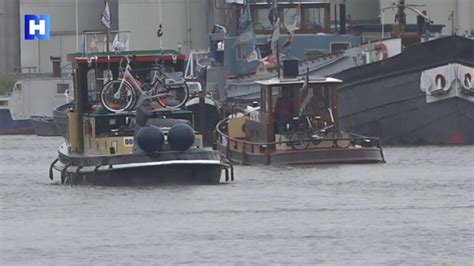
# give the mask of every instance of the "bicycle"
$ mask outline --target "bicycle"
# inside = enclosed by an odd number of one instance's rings
[[[182,72],[168,73],[164,71],[164,67],[160,64],[157,68],[151,69],[153,72],[153,81],[142,83],[133,76],[130,57],[126,55],[120,62],[120,66],[122,66],[124,59],[127,63],[124,69],[120,68],[122,73],[122,78],[109,81],[105,84],[100,93],[100,100],[102,105],[109,111],[114,113],[128,111],[132,110],[136,105],[140,93],[146,93],[149,98],[157,98],[158,103],[164,108],[180,108],[185,104],[189,97],[189,89],[183,76]]]
[[[316,116],[312,117],[308,115],[302,115],[293,118],[294,123],[292,127],[293,129],[289,137],[290,145],[293,149],[298,150],[303,150],[308,148],[311,143],[316,146],[320,144],[327,134],[329,129],[335,128],[333,113],[331,108],[327,108],[330,115],[331,122],[328,126],[325,121],[323,127],[319,127],[318,125],[321,118],[320,116]],[[338,146],[337,141],[338,138],[342,137],[342,135],[337,129],[334,136],[336,137],[333,141],[333,146]]]

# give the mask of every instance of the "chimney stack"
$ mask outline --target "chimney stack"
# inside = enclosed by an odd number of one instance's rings
[[[55,57],[51,56],[50,59],[51,63],[52,61],[53,69],[53,77],[61,77],[61,57]]]

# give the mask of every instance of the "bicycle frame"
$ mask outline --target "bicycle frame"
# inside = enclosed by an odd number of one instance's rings
[[[135,78],[131,73],[131,68],[129,64],[127,64],[127,65],[124,72],[123,71],[122,83],[119,90],[121,89],[124,81],[126,81],[136,90],[140,92],[142,92],[141,86],[138,83]]]
[[[133,76],[131,72],[132,70],[129,59],[127,57],[127,64],[125,68],[125,71],[122,72],[123,78],[122,76],[121,83],[119,89],[114,95],[114,97],[118,98],[121,92],[124,82],[128,82],[129,85],[135,90],[140,93],[144,92],[143,91],[141,86],[137,81],[135,77]],[[153,81],[150,83],[154,86],[156,82],[160,82],[158,71],[155,71],[155,72],[153,76]],[[166,94],[159,94],[157,95],[152,96],[154,97],[162,97],[168,95]]]

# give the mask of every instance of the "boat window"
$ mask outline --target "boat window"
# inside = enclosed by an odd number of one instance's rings
[[[285,30],[291,24],[295,23],[294,19],[292,18],[296,18],[297,19],[296,23],[297,25],[301,25],[301,16],[295,16],[296,11],[297,13],[297,8],[295,7],[291,8],[283,8],[283,23]]]
[[[302,9],[302,15],[303,19],[302,24],[302,29],[306,31],[317,32],[324,32],[325,16],[324,9],[322,8],[306,8]]]
[[[0,106],[8,106],[8,101],[0,101]]]
[[[218,42],[217,43],[217,51],[224,51],[225,46],[224,45],[224,41],[220,41]]]
[[[88,71],[87,75],[87,79],[88,97],[89,101],[94,101],[94,103],[97,99],[96,84],[96,76],[95,69],[92,69]]]
[[[325,86],[321,88],[321,96],[318,102],[319,108],[320,110],[324,110],[328,109],[331,105],[330,88],[331,87]]]
[[[58,83],[57,86],[57,93],[60,94],[64,94],[69,88],[69,84],[63,83]]]
[[[349,49],[351,47],[351,43],[347,42],[341,42],[343,43],[337,42],[332,42],[330,45],[330,52],[332,53],[340,51],[343,51]]]
[[[253,24],[254,30],[261,31],[268,31],[272,30],[272,26],[268,18],[268,9],[265,9],[259,8],[255,10],[256,14],[254,21],[253,19]]]
[[[307,59],[311,59],[328,54],[328,50],[320,49],[306,49],[304,50],[305,58]]]

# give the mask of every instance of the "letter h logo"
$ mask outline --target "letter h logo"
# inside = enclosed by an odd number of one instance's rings
[[[36,38],[40,40],[48,40],[50,36],[50,23],[49,16],[47,15],[38,15],[40,16],[32,15],[25,15],[24,26],[24,32],[25,40],[33,40]]]

